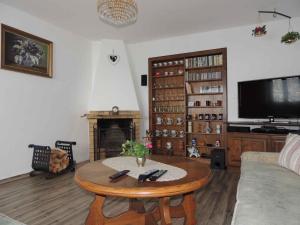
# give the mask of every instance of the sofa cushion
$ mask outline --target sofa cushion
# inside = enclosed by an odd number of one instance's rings
[[[238,187],[237,197],[237,201],[233,218],[232,225],[300,225],[300,177],[296,174],[286,169],[274,164],[267,164],[262,162],[250,161],[244,160],[246,161],[242,161],[241,175]]]
[[[241,160],[244,161],[254,161],[263,163],[270,164],[278,165],[279,153],[275,152],[244,152],[241,156]]]
[[[279,156],[279,158],[278,162],[280,166],[284,167],[293,171],[299,175],[300,175],[300,135],[294,134],[289,134],[286,139],[286,142]]]

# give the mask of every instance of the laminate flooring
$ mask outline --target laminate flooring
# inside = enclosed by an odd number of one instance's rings
[[[69,173],[50,180],[47,180],[40,176],[34,177],[30,177],[7,183],[0,184],[0,212],[14,219],[29,225],[83,225],[88,213],[89,206],[93,200],[93,195],[79,188],[73,180],[74,173]],[[197,214],[196,212],[197,221],[197,225],[230,225],[236,199],[236,191],[240,173],[238,169],[229,169],[225,171],[214,171],[213,179],[207,186],[196,192]],[[128,209],[128,200],[120,198],[111,198],[106,201],[104,211],[106,216],[117,215]],[[175,225],[184,224],[184,219],[177,219],[171,222]],[[145,200],[147,208],[153,204],[157,204],[155,200]],[[176,204],[180,201],[180,197],[175,197],[170,204]]]

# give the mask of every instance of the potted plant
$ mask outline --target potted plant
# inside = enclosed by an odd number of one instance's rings
[[[287,33],[283,36],[282,35],[281,42],[282,43],[290,44],[300,39],[300,35],[299,32],[296,32],[292,31]]]
[[[256,37],[262,36],[266,34],[267,33],[266,29],[266,25],[262,25],[264,26],[258,26],[254,28],[256,29],[252,30],[252,35]]]
[[[145,145],[143,144],[138,143],[134,141],[131,141],[127,140],[122,146],[122,150],[121,155],[127,156],[131,156],[136,157],[136,161],[139,167],[140,166],[144,166],[146,161],[146,155],[147,157],[150,153],[150,149],[152,148],[152,144],[149,143]]]

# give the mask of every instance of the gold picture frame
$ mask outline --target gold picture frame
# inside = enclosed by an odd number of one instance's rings
[[[3,24],[1,24],[1,68],[4,69],[19,72],[50,78],[52,78],[53,74],[53,44],[52,42],[37,36],[31,34]]]

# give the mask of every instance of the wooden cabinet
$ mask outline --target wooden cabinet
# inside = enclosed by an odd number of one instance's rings
[[[187,149],[193,145],[202,153],[210,154],[211,150],[217,146],[226,150],[226,135],[227,131],[226,127],[227,117],[227,52],[226,48],[208,50],[165,56],[149,58],[149,128],[153,135],[154,153],[161,154],[168,154],[170,146],[174,155],[187,156]]]
[[[265,151],[263,152],[267,151],[267,139],[264,137],[247,137],[242,139],[242,152],[251,151],[256,151],[258,152]]]
[[[238,137],[233,137],[229,139],[228,140],[228,157],[229,165],[232,166],[238,166],[240,163],[240,156],[242,153],[242,139]]]
[[[285,144],[286,136],[280,136],[276,135],[275,137],[275,135],[270,137],[270,143],[271,147],[270,150],[274,152],[280,152],[284,145]]]
[[[243,152],[251,151],[268,152],[280,152],[285,142],[286,135],[263,134],[251,133],[247,133],[229,132],[228,135],[228,162],[229,166],[240,166],[241,161],[240,157]]]

